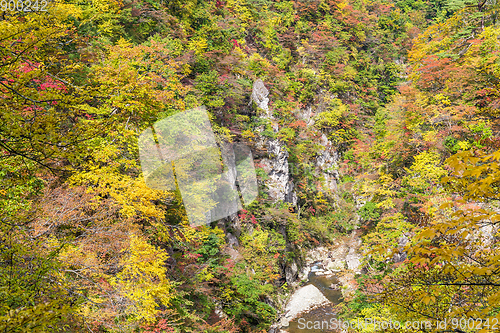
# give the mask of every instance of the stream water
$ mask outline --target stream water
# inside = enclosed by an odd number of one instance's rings
[[[331,285],[339,283],[336,276],[330,277],[318,276],[314,273],[310,273],[308,277],[308,283],[313,285],[320,290],[323,294],[332,304],[315,309],[304,314],[291,322],[288,328],[283,330],[290,333],[310,333],[333,332],[333,330],[319,329],[308,329],[304,327],[304,321],[308,322],[327,321],[329,324],[331,319],[335,317],[335,307],[341,302],[342,296],[340,289],[334,289],[330,288]]]

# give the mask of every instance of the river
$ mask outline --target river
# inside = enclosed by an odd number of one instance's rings
[[[308,329],[304,327],[304,322],[318,322],[326,321],[329,323],[335,317],[336,311],[336,307],[342,300],[342,295],[339,288],[333,289],[329,287],[333,284],[338,285],[339,282],[336,276],[328,277],[320,275],[318,276],[313,272],[308,275],[308,284],[312,284],[321,291],[321,292],[332,304],[315,309],[305,313],[291,322],[290,323],[289,327],[281,329],[284,331],[291,333],[311,333],[334,332],[333,330],[317,329]]]

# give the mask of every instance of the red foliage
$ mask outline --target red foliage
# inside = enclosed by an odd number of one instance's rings
[[[227,264],[224,265],[225,268],[229,270],[232,270],[234,268],[235,264],[235,262],[231,259],[226,259]]]
[[[440,59],[436,56],[432,55],[427,57],[423,60],[423,66],[418,69],[422,74],[419,81],[420,88],[436,91],[444,87],[446,81],[450,79],[451,75],[456,71],[456,66],[451,62],[449,58],[444,58]]]
[[[186,252],[188,253],[184,254],[184,258],[194,260],[192,259],[196,260],[203,255],[200,255],[202,254],[196,253]]]
[[[241,209],[241,214],[238,215],[240,219],[244,220],[246,218],[246,214],[249,212],[247,210],[243,209],[242,211]]]
[[[295,129],[302,128],[306,128],[307,126],[307,124],[302,120],[296,120],[287,126]]]
[[[147,333],[171,333],[175,332],[175,329],[169,325],[166,319],[161,319],[154,325],[148,325],[143,327],[144,331],[142,332]]]
[[[233,42],[233,47],[236,48],[236,47],[240,47],[239,43],[234,39],[231,39],[232,44]]]
[[[229,77],[228,74],[225,74],[221,75],[218,79],[218,83],[221,84],[225,84],[227,82]]]

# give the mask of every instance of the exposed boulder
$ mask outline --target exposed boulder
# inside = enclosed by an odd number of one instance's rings
[[[237,238],[231,233],[226,233],[227,241],[228,246],[229,246],[234,249],[236,246],[236,249],[239,245],[239,242]]]
[[[352,247],[354,248],[350,248],[348,253],[346,256],[345,261],[348,269],[355,272],[360,272],[360,267],[361,263],[360,262],[361,256],[360,254],[356,252],[356,248]]]
[[[314,114],[311,106],[309,106],[304,109],[301,109],[296,112],[296,114],[297,118],[303,120],[306,124],[308,127],[314,125],[314,120],[313,118]]]
[[[345,261],[344,261],[340,259],[335,259],[327,264],[327,269],[333,272],[337,272],[341,271],[345,269]]]
[[[299,288],[292,296],[285,308],[284,315],[280,320],[280,326],[285,327],[289,326],[289,323],[299,316],[304,313],[312,310],[318,307],[330,304],[332,303],[322,294],[320,290],[313,285],[306,285],[306,286]]]

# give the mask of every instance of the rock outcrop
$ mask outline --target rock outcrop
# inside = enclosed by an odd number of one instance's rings
[[[269,139],[267,142],[267,149],[269,158],[264,158],[261,162],[262,167],[267,173],[269,178],[266,182],[269,190],[269,194],[272,199],[291,203],[295,206],[297,202],[297,198],[295,193],[291,175],[289,171],[288,160],[288,153],[283,144],[277,139]]]
[[[295,193],[291,174],[289,170],[288,159],[289,155],[284,144],[278,138],[271,138],[261,135],[256,145],[260,148],[267,150],[267,156],[261,160],[262,167],[268,176],[266,183],[270,198],[277,201],[288,202],[295,206],[297,202],[297,198]],[[266,112],[261,114],[261,118],[268,120],[275,135],[278,131],[279,127],[277,122],[270,111],[268,105],[269,100],[268,97],[269,93],[262,80],[259,79],[254,82],[251,100],[255,102],[257,107]],[[257,129],[262,133],[266,129],[264,125]]]
[[[330,304],[332,303],[323,295],[319,289],[312,285],[307,285],[300,288],[293,294],[285,308],[284,315],[280,320],[279,324],[281,327],[285,327],[289,326],[289,323],[300,315],[304,313],[312,310],[318,307]]]
[[[269,115],[269,111],[268,104],[269,100],[268,98],[269,92],[261,79],[257,79],[254,83],[250,102],[251,104],[252,101],[256,103],[257,107],[265,111],[268,116],[271,116]]]
[[[340,176],[338,170],[338,162],[340,157],[336,148],[326,135],[323,133],[317,143],[323,147],[317,154],[315,157],[315,173],[318,178],[323,178],[325,188],[333,192],[337,192],[337,184],[340,179]],[[322,92],[322,96],[320,99],[318,104],[313,107],[312,106],[308,106],[303,109],[297,111],[295,114],[297,118],[305,122],[307,127],[311,127],[315,124],[315,120],[314,116],[326,110],[329,100],[336,97],[336,95],[332,95],[327,92]]]
[[[308,252],[305,259],[304,269],[299,273],[299,277],[307,278],[307,274],[311,271],[311,267],[320,267],[327,274],[333,274],[345,270],[349,270],[356,274],[361,272],[361,265],[360,261],[363,256],[358,252],[361,245],[361,238],[360,240],[357,230],[348,236],[345,236],[343,240],[339,240],[334,248],[318,247]]]
[[[340,179],[340,176],[338,170],[338,164],[339,158],[338,153],[331,142],[327,138],[323,133],[319,141],[319,144],[324,147],[318,154],[316,158],[316,167],[319,173],[320,177],[324,178],[324,184],[326,188],[334,192],[338,191],[337,190],[337,184]]]

